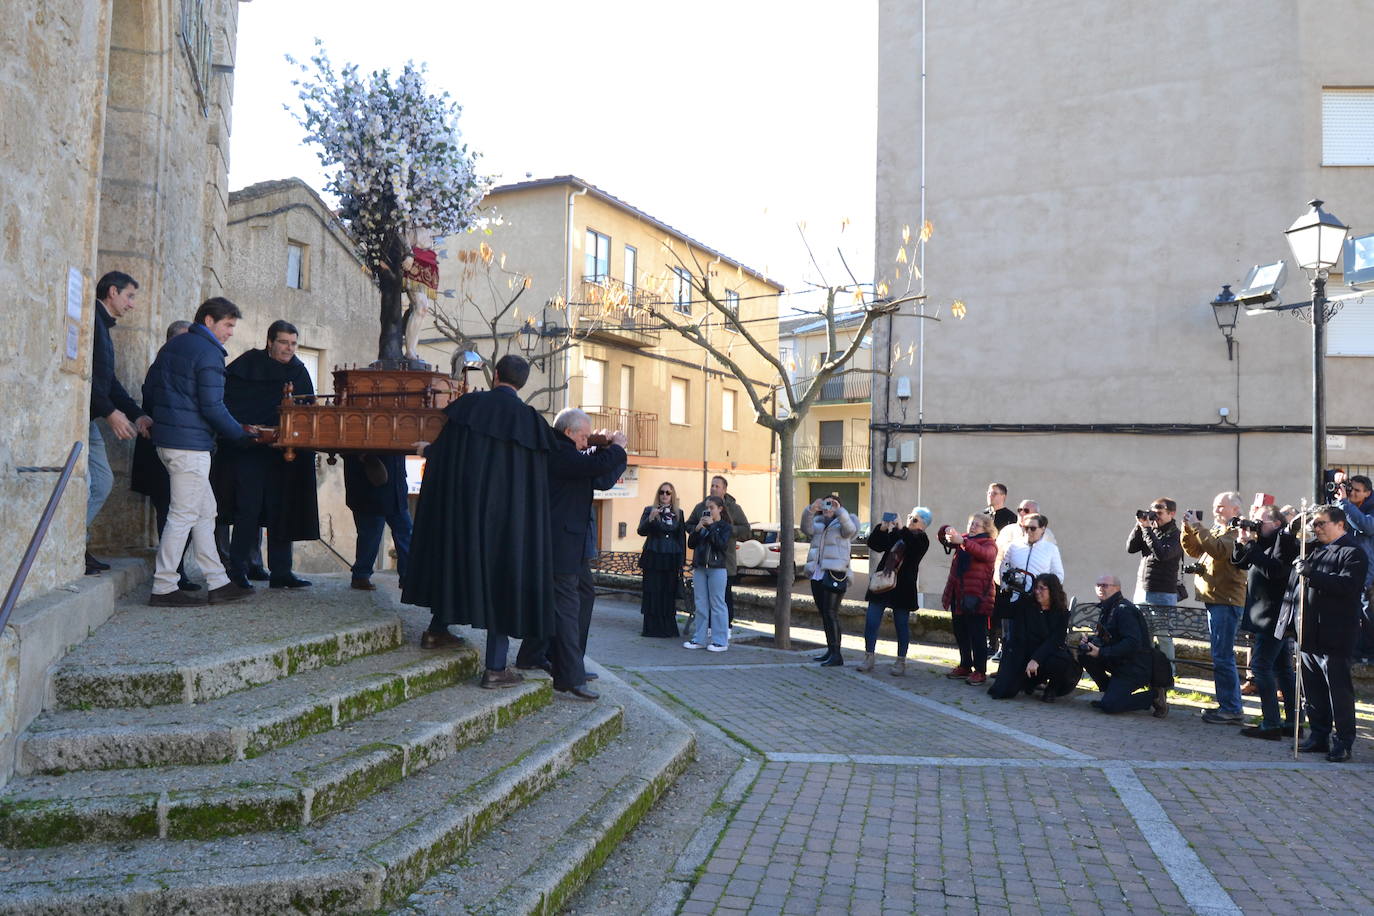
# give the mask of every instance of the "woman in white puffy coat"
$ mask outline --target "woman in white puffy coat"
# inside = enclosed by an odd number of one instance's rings
[[[811,582],[811,591],[823,623],[827,645],[827,652],[816,659],[823,666],[842,666],[838,610],[849,581],[851,541],[857,530],[857,525],[835,495],[815,501],[803,510],[800,522],[801,531],[811,538],[805,571]]]

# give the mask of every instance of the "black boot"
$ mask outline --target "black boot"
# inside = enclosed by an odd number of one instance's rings
[[[829,655],[826,659],[820,662],[820,666],[824,667],[835,666],[844,666],[840,648],[840,632],[837,617],[832,613],[823,615],[827,644],[830,650]]]

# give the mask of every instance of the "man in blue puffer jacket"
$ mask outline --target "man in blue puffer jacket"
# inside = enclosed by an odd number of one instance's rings
[[[206,576],[210,604],[242,599],[253,592],[230,581],[219,559],[213,533],[217,505],[209,479],[210,458],[216,436],[245,443],[258,435],[258,428],[239,424],[223,405],[226,351],[223,345],[231,337],[242,312],[226,298],[216,297],[202,303],[189,330],[164,344],[149,370],[143,386],[144,408],[153,418],[152,441],[170,476],[171,501],[158,552],[150,606],[193,606],[205,603],[198,593],[179,591],[177,569],[189,535],[195,560]]]

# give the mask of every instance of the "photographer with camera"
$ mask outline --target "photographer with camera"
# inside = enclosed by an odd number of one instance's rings
[[[885,513],[880,524],[872,529],[867,541],[871,553],[882,553],[882,561],[870,567],[869,588],[865,596],[867,606],[864,632],[865,657],[858,670],[866,672],[873,670],[877,636],[884,609],[891,608],[897,640],[897,657],[890,670],[891,676],[903,676],[910,639],[910,615],[917,607],[917,579],[920,563],[929,548],[929,538],[925,531],[932,518],[929,508],[917,506],[907,515],[904,526],[898,527],[895,513]]]
[[[823,666],[842,666],[841,631],[838,618],[839,608],[849,584],[850,544],[858,526],[834,493],[829,497],[816,500],[803,510],[800,522],[801,531],[811,538],[805,570],[811,581],[811,591],[823,624],[827,646],[826,654],[816,659]]]
[[[1242,617],[1246,593],[1246,578],[1244,572],[1230,562],[1236,546],[1236,528],[1250,521],[1242,517],[1242,502],[1238,492],[1226,491],[1216,495],[1213,502],[1214,525],[1209,529],[1203,527],[1200,513],[1190,511],[1184,515],[1182,545],[1186,554],[1201,558],[1193,567],[1197,595],[1207,608],[1210,650],[1217,707],[1199,712],[1202,720],[1211,724],[1235,724],[1243,721],[1240,687],[1234,645]]]
[[[942,606],[952,614],[952,627],[960,652],[960,663],[945,675],[952,679],[965,679],[968,684],[978,686],[986,683],[987,639],[989,621],[995,601],[994,573],[997,550],[994,538],[996,530],[993,517],[979,512],[968,519],[967,534],[962,534],[950,525],[942,526],[936,536],[947,552],[955,554],[942,596]]]
[[[646,538],[639,560],[642,577],[641,613],[643,620],[641,635],[647,637],[675,637],[679,635],[675,607],[680,575],[685,555],[685,520],[679,507],[675,486],[670,482],[664,482],[657,490],[655,505],[645,507],[636,533]]]
[[[1143,554],[1138,568],[1135,601],[1157,606],[1173,607],[1187,594],[1182,585],[1180,569],[1183,554],[1180,532],[1175,519],[1178,504],[1171,498],[1160,498],[1153,501],[1149,509],[1135,510],[1136,522],[1128,539],[1128,552]],[[1162,635],[1157,638],[1158,646],[1174,667],[1175,651],[1172,636]]]
[[[1334,484],[1334,503],[1345,512],[1348,525],[1356,541],[1365,553],[1369,566],[1361,598],[1363,622],[1360,639],[1355,652],[1355,657],[1367,659],[1374,655],[1374,620],[1370,608],[1371,586],[1374,582],[1374,498],[1370,497],[1374,486],[1369,477],[1364,475],[1354,475]]]
[[[1150,632],[1143,615],[1120,591],[1120,580],[1112,574],[1102,574],[1097,578],[1095,586],[1100,612],[1095,635],[1081,638],[1078,649],[1079,660],[1102,693],[1102,699],[1091,702],[1094,707],[1110,714],[1128,711],[1152,709],[1152,715],[1160,719],[1168,715],[1167,690],[1163,687],[1150,689],[1152,666]]]
[[[1274,741],[1289,736],[1297,725],[1295,713],[1295,680],[1292,643],[1285,634],[1276,628],[1293,561],[1299,554],[1299,543],[1285,528],[1285,520],[1280,509],[1272,504],[1252,507],[1250,519],[1237,526],[1236,542],[1231,562],[1237,569],[1246,571],[1245,615],[1241,627],[1255,634],[1255,644],[1251,653],[1250,667],[1261,704],[1262,717],[1259,725],[1242,728],[1241,735]],[[1284,700],[1283,718],[1281,722],[1278,694],[1281,689]]]
[[[732,495],[728,494],[728,481],[722,475],[715,475],[710,480],[708,498],[713,496],[722,501],[726,518],[731,524],[736,544],[751,539],[751,526],[746,514]],[[732,625],[734,616],[733,584],[739,579],[736,554],[733,549],[728,556],[725,592],[728,625]],[[702,513],[707,511],[707,501],[703,498],[687,516],[689,523],[701,517]]]
[[[1003,646],[995,659],[999,664],[997,681],[989,691],[995,698],[1013,696],[1019,688],[1019,670],[1024,664],[1027,646],[1026,634],[1018,632],[1019,622],[1025,615],[1024,610],[1031,602],[1031,589],[1038,576],[1044,573],[1052,573],[1061,584],[1065,576],[1058,546],[1045,540],[1049,520],[1042,514],[1036,513],[1023,518],[1021,527],[1026,539],[1014,541],[1008,548],[1002,560],[995,613],[1000,616],[1003,629]],[[1001,677],[1005,668],[1009,678]]]
[[[683,644],[685,649],[705,648],[715,653],[728,650],[729,632],[725,595],[728,559],[734,556],[735,548],[733,529],[722,498],[713,495],[706,498],[704,511],[693,520],[694,524],[686,544],[694,549],[693,568],[693,588],[695,604],[695,626],[691,639]],[[708,627],[711,642],[707,645]]]
[[[1301,677],[1310,734],[1299,750],[1310,753],[1326,752],[1328,762],[1349,761],[1355,733],[1355,706],[1351,673],[1351,655],[1360,627],[1359,597],[1369,562],[1347,529],[1346,516],[1339,506],[1317,506],[1311,525],[1316,538],[1308,543],[1306,554],[1294,562],[1276,630],[1283,633],[1295,620],[1301,603]]]

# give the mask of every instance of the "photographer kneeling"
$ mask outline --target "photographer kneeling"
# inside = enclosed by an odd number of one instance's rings
[[[1079,659],[1102,693],[1102,699],[1091,703],[1107,714],[1153,708],[1153,716],[1162,718],[1168,714],[1167,692],[1164,688],[1150,689],[1152,664],[1150,632],[1141,611],[1121,595],[1119,578],[1105,573],[1097,578],[1095,586],[1101,610],[1095,636],[1083,638],[1079,646]]]
[[[1277,626],[1293,562],[1299,553],[1299,543],[1285,528],[1285,520],[1276,505],[1253,507],[1250,520],[1240,524],[1231,564],[1247,572],[1246,609],[1242,627],[1255,634],[1255,644],[1251,653],[1250,666],[1261,703],[1262,717],[1260,725],[1241,728],[1241,735],[1275,741],[1291,735],[1297,721],[1295,714],[1295,680],[1292,642]],[[1284,717],[1281,723],[1278,694],[1281,688],[1284,699]]]

